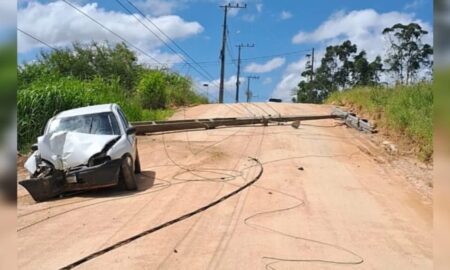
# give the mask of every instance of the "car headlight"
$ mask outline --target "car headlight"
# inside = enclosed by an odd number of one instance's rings
[[[92,156],[88,161],[88,165],[89,167],[99,165],[104,163],[112,159],[103,152],[101,152]]]

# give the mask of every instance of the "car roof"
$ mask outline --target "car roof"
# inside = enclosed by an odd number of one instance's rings
[[[93,114],[107,112],[113,112],[113,107],[118,105],[112,103],[110,104],[105,104],[89,106],[72,109],[61,112],[56,115],[55,118],[60,118],[76,116],[80,115]]]

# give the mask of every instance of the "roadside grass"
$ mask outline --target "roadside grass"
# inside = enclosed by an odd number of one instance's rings
[[[83,81],[71,77],[67,78],[59,78],[56,80],[49,80],[47,79],[34,82],[24,89],[20,89],[17,93],[17,115],[18,149],[20,153],[28,153],[31,145],[36,142],[38,136],[42,135],[46,122],[53,116],[62,111],[74,108],[98,104],[113,103],[117,103],[124,111],[129,121],[163,120],[168,118],[174,113],[174,109],[143,109],[138,99],[132,96],[128,96],[121,88],[118,81],[107,82],[100,78],[89,81]]]
[[[174,114],[175,110],[170,108],[168,109],[156,109],[152,110],[144,109],[142,112],[142,116],[140,120],[138,121],[157,120],[164,120],[169,118]]]
[[[387,135],[393,137],[399,142],[409,146],[417,155],[420,160],[428,162],[432,160],[433,148],[433,127],[432,123],[433,117],[433,96],[431,83],[419,83],[419,84],[408,86],[398,86],[391,88],[386,88],[382,87],[376,88],[365,87],[352,89],[333,93],[327,98],[326,103],[349,107],[359,113],[375,121],[380,129]]]

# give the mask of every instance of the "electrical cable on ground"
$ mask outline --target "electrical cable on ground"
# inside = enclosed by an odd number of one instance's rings
[[[239,188],[228,194],[206,205],[172,220],[166,222],[157,226],[148,229],[144,231],[133,236],[118,242],[103,249],[88,255],[68,265],[61,268],[59,268],[63,270],[72,269],[78,266],[102,255],[110,251],[114,250],[130,243],[138,239],[155,232],[182,221],[191,217],[197,214],[207,210],[212,207],[237,194],[243,190],[247,188],[259,180],[263,172],[263,167],[257,159],[251,158],[259,166],[260,170],[258,174],[254,179]]]
[[[229,174],[227,178],[212,177],[208,178],[202,177],[199,179],[194,179],[178,178],[182,174],[193,169],[180,164],[176,163],[170,156],[165,148],[169,160],[173,162],[175,166],[179,167],[183,171],[174,175],[173,180],[179,180],[181,184],[190,181],[204,181],[221,182],[235,186],[239,185],[232,183],[227,182],[238,177],[246,178],[242,172],[248,169],[260,167],[260,171],[257,177],[229,194],[214,201],[210,204],[188,213],[182,216],[152,228],[112,245],[91,254],[61,269],[70,269],[90,260],[102,255],[107,252],[125,245],[146,235],[183,220],[195,215],[197,210],[202,212],[239,192],[240,191],[250,186],[259,179],[263,171],[263,165],[291,159],[301,159],[314,157],[331,158],[339,156],[337,155],[322,156],[318,155],[309,155],[286,158],[261,162],[257,159],[253,159],[257,164],[250,166],[239,171],[234,171],[234,173],[240,173],[239,175],[233,175],[233,170],[222,170],[214,168],[208,169],[209,168],[194,169],[197,172],[207,172],[211,174],[221,173],[217,171],[223,171],[222,176]],[[244,219],[244,223],[248,226],[254,229],[276,234],[285,237],[309,242],[327,246],[341,250],[359,258],[358,260],[340,261],[336,261],[324,259],[309,259],[287,258],[281,258],[270,256],[265,256],[261,258],[264,260],[269,260],[270,262],[266,264],[266,269],[275,269],[274,265],[284,262],[317,262],[337,264],[359,264],[363,262],[363,258],[352,251],[336,245],[312,239],[305,238],[294,235],[288,234],[270,227],[262,225],[254,220],[269,215],[288,211],[303,205],[304,201],[294,196],[271,188],[271,192],[281,194],[297,201],[295,205],[286,208],[267,211],[257,213]],[[265,127],[263,127],[263,134],[258,148],[256,157],[260,158],[260,155],[265,132]],[[256,189],[268,189],[261,186],[253,185]],[[162,142],[165,144],[164,137]],[[323,126],[326,127],[334,127],[332,126]]]

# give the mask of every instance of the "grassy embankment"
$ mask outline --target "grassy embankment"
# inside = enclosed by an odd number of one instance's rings
[[[428,162],[432,160],[433,148],[433,126],[432,122],[433,116],[433,100],[432,85],[429,83],[422,83],[410,86],[399,86],[392,88],[357,88],[331,94],[325,102],[348,107],[376,122],[379,129],[386,135],[390,137],[397,143],[414,151],[421,160]]]

